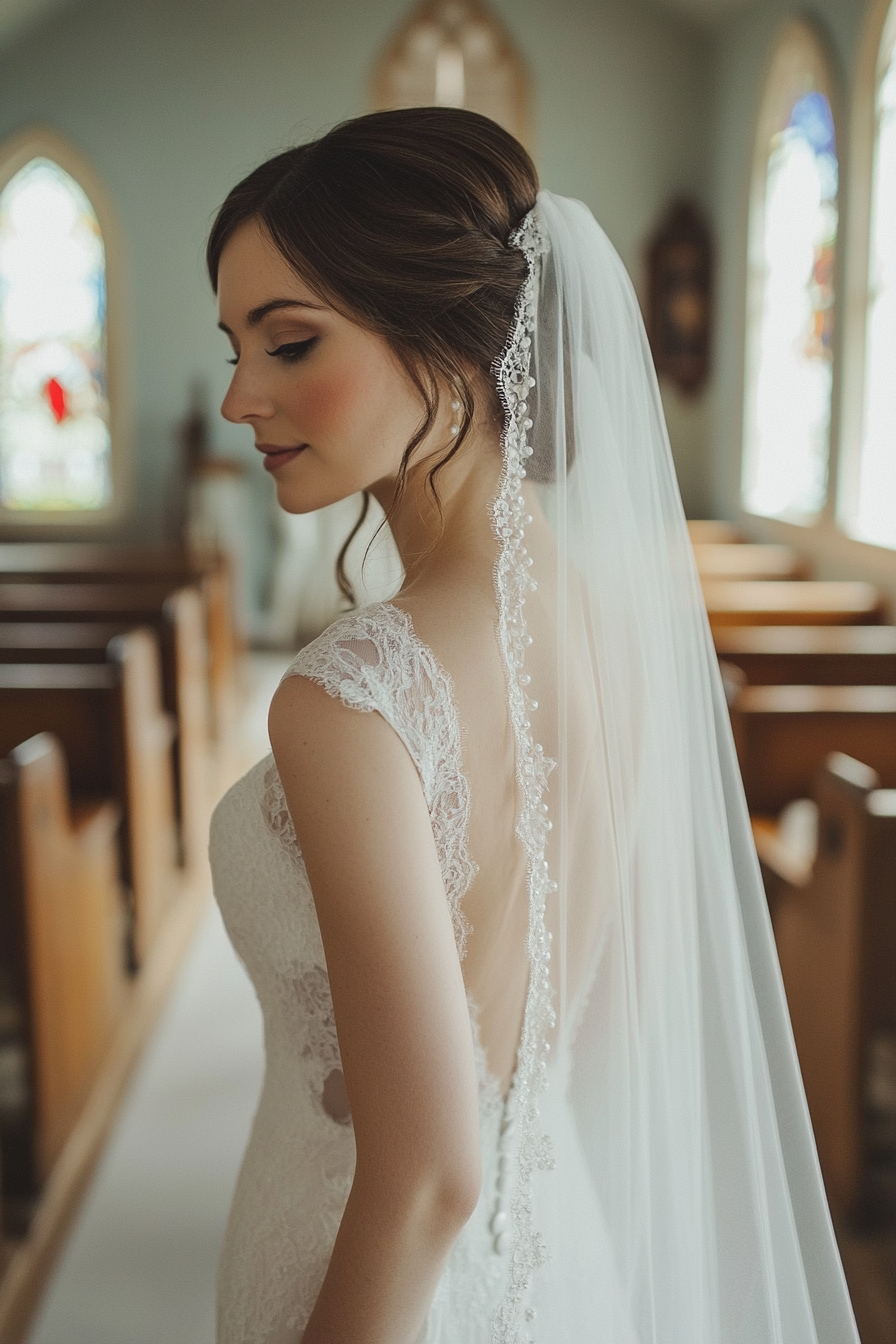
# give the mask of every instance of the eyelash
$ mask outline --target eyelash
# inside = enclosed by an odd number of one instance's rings
[[[265,351],[269,356],[279,358],[285,362],[289,363],[297,361],[309,353],[317,338],[313,337],[302,341],[282,344],[273,351]]]
[[[314,337],[303,341],[282,344],[274,350],[265,352],[271,357],[278,358],[287,363],[296,362],[307,355],[318,338]],[[238,357],[227,360],[228,364],[234,365],[238,364]]]

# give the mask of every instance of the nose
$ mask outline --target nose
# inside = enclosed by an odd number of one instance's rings
[[[236,424],[252,423],[256,420],[271,418],[274,413],[274,407],[271,401],[250,371],[245,365],[237,364],[228,389],[222,402],[221,411],[222,416],[229,421]]]

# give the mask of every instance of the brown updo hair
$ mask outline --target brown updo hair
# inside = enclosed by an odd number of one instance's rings
[[[207,267],[215,292],[221,253],[237,228],[256,219],[303,281],[346,316],[386,339],[421,395],[425,416],[403,455],[390,514],[400,498],[411,456],[432,428],[438,410],[437,379],[456,390],[461,406],[459,435],[428,473],[428,485],[438,505],[435,478],[464,442],[473,420],[475,375],[491,376],[492,365],[504,348],[527,265],[522,253],[507,241],[536,201],[539,179],[529,154],[512,136],[487,117],[460,109],[429,107],[378,112],[341,123],[317,141],[285,151],[261,165],[230,191],[218,213],[207,244]],[[353,600],[343,565],[348,546],[365,518],[369,501],[366,495],[362,515],[339,556],[337,578],[343,595]]]

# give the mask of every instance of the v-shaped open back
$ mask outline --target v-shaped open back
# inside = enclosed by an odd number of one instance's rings
[[[514,832],[518,808],[515,761],[507,710],[498,644],[486,629],[486,638],[495,648],[470,659],[459,671],[460,694],[470,713],[460,713],[455,680],[416,633],[409,613],[392,603],[378,603],[343,617],[298,655],[285,675],[305,675],[353,709],[379,712],[403,741],[419,774],[430,817],[463,972],[488,1070],[506,1094],[515,1066],[528,978],[527,931],[527,881],[525,855]]]

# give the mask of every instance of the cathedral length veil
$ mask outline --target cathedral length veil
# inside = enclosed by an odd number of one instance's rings
[[[653,366],[631,282],[609,241],[583,204],[543,192],[511,242],[526,254],[530,267],[506,351],[495,369],[505,411],[503,474],[492,517],[500,541],[496,580],[517,762],[518,834],[527,858],[529,984],[515,1084],[508,1280],[492,1333],[499,1344],[574,1344],[563,1332],[562,1302],[571,1292],[595,1294],[593,1344],[858,1344],[819,1171],[721,685],[674,474]],[[532,512],[541,508],[551,524],[557,553],[530,540]],[[559,1244],[582,1217],[575,1278]],[[572,1149],[589,1175],[585,1215],[581,1178],[570,1185]],[[570,1095],[577,1125],[563,1129],[561,1095]]]

